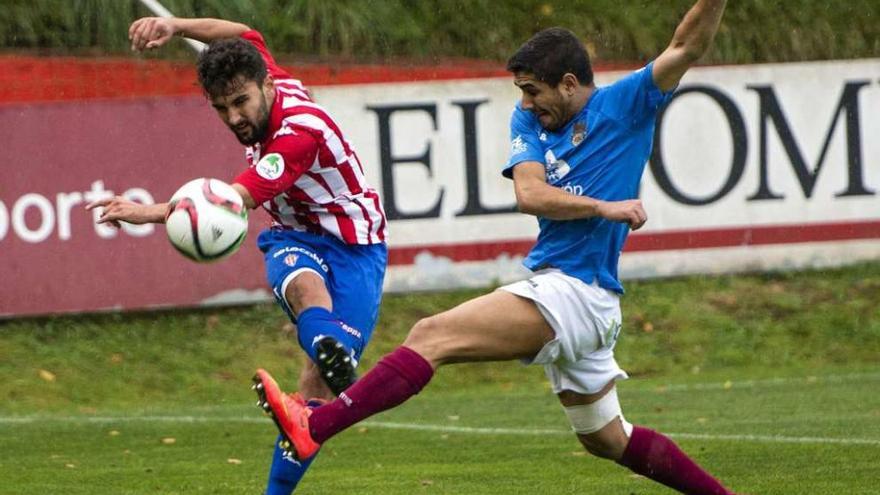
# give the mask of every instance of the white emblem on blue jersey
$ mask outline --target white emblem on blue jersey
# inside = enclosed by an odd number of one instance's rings
[[[547,134],[542,132],[539,137],[539,140],[543,142],[546,142],[548,138],[547,139]]]
[[[563,160],[557,160],[552,150],[547,150],[545,154],[545,175],[548,183],[553,183],[565,177],[569,173],[571,169],[568,163]]]
[[[526,152],[528,149],[527,143],[523,140],[521,135],[519,135],[511,141],[511,147],[510,152],[512,156],[517,155],[521,153]]]

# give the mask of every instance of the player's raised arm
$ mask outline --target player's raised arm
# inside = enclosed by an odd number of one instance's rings
[[[656,86],[664,92],[675,88],[686,71],[707,52],[718,29],[725,6],[727,0],[699,0],[688,12],[677,28],[670,44],[662,54],[654,61],[652,77]]]
[[[180,18],[145,17],[132,22],[128,32],[132,50],[137,51],[157,48],[165,44],[176,35],[183,36],[207,43],[216,39],[231,38],[239,36],[252,28],[244,24],[219,19],[207,18],[196,18],[192,19]]]

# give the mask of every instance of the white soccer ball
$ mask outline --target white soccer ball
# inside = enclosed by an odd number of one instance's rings
[[[247,210],[239,193],[228,184],[216,179],[200,178],[188,182],[175,192],[171,199],[165,222],[167,235],[172,245],[183,255],[197,262],[212,262],[228,257],[237,251],[245,238],[248,226]]]

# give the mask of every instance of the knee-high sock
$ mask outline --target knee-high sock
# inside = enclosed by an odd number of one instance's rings
[[[291,456],[284,457],[284,451],[278,446],[283,438],[280,434],[276,441],[265,495],[290,495],[294,490],[309,468],[312,462],[317,456],[317,454],[308,459],[303,461],[298,461]],[[311,408],[315,408],[323,404],[324,400],[308,400],[307,406]]]
[[[434,371],[429,362],[416,352],[401,345],[396,350],[382,358],[373,368],[331,403],[314,409],[309,419],[309,426],[312,437],[316,442],[321,443],[348,427],[372,415],[400,404],[420,391],[430,381]]]
[[[290,495],[294,490],[308,469],[312,462],[317,456],[313,456],[305,461],[298,461],[291,457],[285,457],[283,451],[277,444],[283,437],[279,435],[274,452],[268,480],[265,495]]]
[[[674,442],[665,436],[651,429],[635,426],[628,445],[618,463],[642,475],[688,495],[734,495],[729,490],[681,451]]]
[[[317,337],[322,336],[331,336],[346,347],[349,351],[354,350],[359,351],[363,346],[363,340],[360,331],[342,322],[335,314],[323,307],[314,306],[301,311],[297,317],[297,337],[300,344],[312,360],[316,360],[314,345]]]

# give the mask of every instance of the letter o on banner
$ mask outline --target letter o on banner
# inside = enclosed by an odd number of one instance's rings
[[[697,206],[710,204],[722,198],[727,194],[737,185],[745,170],[748,145],[745,122],[734,101],[722,91],[708,86],[698,85],[692,85],[679,88],[668,104],[659,111],[654,134],[654,144],[652,154],[649,163],[651,172],[661,189],[672,199],[683,204]],[[705,197],[699,197],[689,196],[675,187],[670,178],[664,162],[662,147],[662,136],[663,118],[672,102],[689,93],[700,93],[709,97],[717,103],[728,121],[733,145],[733,155],[731,159],[730,171],[725,183],[721,189]]]
[[[0,242],[4,239],[8,231],[9,223],[8,211],[4,203],[0,200]]]
[[[55,215],[52,203],[45,197],[35,193],[30,193],[21,197],[12,208],[11,221],[14,230],[25,242],[36,243],[44,241],[51,233],[54,227],[55,219]],[[41,221],[39,227],[35,230],[30,230],[27,226],[25,220],[25,213],[29,207],[35,207],[40,211]]]

